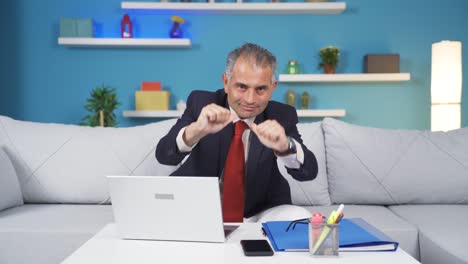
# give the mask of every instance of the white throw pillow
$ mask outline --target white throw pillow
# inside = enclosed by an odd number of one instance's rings
[[[9,158],[2,147],[0,145],[0,211],[11,207],[18,206],[23,204],[23,199],[21,191],[16,172]]]
[[[160,138],[165,135],[174,123],[176,119],[167,120],[146,125],[124,128],[111,128],[91,127],[61,124],[31,122],[14,120],[0,115],[0,142],[4,142],[5,149],[9,154],[10,159],[16,170],[25,202],[34,203],[82,203],[86,204],[109,203],[109,196],[106,175],[169,175],[176,167],[159,164],[155,157],[155,148]]]
[[[308,206],[319,205],[330,205],[331,201],[328,189],[328,185],[326,165],[325,145],[321,122],[313,122],[309,123],[300,123],[297,125],[299,133],[301,134],[304,145],[311,151],[313,152],[317,160],[318,166],[318,172],[317,176],[314,180],[301,182],[294,179],[288,174],[286,169],[278,158],[278,166],[281,173],[288,182],[291,190],[291,194],[292,204],[297,205],[304,205]]]
[[[447,132],[437,132],[413,130],[399,130],[375,128],[354,125],[326,117],[322,124],[324,129],[326,148],[328,175],[331,199],[335,203],[376,204],[386,205],[403,204],[468,204],[468,127]]]

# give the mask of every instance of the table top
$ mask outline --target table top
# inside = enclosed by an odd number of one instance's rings
[[[208,264],[213,263],[253,263],[257,264],[268,263],[333,263],[348,264],[403,263],[420,263],[400,248],[395,252],[341,252],[339,257],[313,257],[307,252],[275,252],[274,256],[268,257],[245,257],[240,244],[240,239],[266,239],[262,233],[260,223],[244,223],[230,235],[225,243],[174,242],[170,241],[135,240],[124,240],[117,235],[115,224],[111,223],[107,225],[99,232],[65,260],[64,264],[93,263],[191,263],[203,263]]]

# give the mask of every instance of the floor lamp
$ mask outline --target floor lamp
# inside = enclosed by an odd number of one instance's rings
[[[446,131],[460,128],[461,124],[461,106],[462,84],[462,59],[461,55],[462,49],[462,43],[459,41],[440,41],[432,44],[431,86],[431,131]]]

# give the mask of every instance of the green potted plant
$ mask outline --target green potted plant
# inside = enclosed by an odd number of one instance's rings
[[[115,115],[113,111],[120,105],[117,96],[115,89],[112,89],[107,86],[103,85],[100,87],[96,87],[90,94],[91,98],[88,98],[84,108],[91,113],[82,119],[82,121],[85,121],[81,124],[94,127],[96,126],[107,127],[115,127],[117,124]]]
[[[337,47],[333,46],[328,46],[320,49],[319,53],[320,57],[320,62],[318,66],[320,68],[318,69],[323,68],[325,73],[334,73],[337,66],[339,62],[339,50]]]

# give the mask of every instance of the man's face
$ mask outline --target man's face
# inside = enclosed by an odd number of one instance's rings
[[[264,67],[255,64],[251,61],[241,57],[236,60],[230,81],[224,73],[223,76],[224,89],[227,95],[227,99],[230,106],[237,114],[242,119],[244,119],[256,116],[264,111],[277,85],[276,81],[273,83],[271,82],[272,74],[270,67]]]

